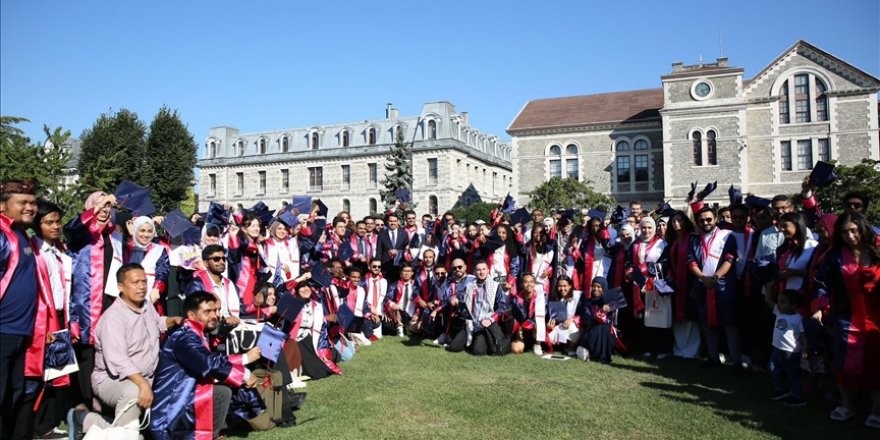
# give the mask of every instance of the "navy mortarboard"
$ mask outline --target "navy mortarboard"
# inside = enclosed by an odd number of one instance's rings
[[[838,179],[838,177],[834,170],[834,165],[830,163],[822,161],[818,161],[814,167],[809,177],[809,184],[813,187],[826,187]]]
[[[315,203],[318,209],[317,214],[319,217],[323,217],[326,218],[329,212],[329,210],[327,206],[319,199],[318,198],[315,202]]]
[[[180,209],[175,209],[164,216],[162,226],[165,230],[170,238],[175,239],[181,237],[189,229],[194,228],[194,226]]]
[[[272,211],[268,208],[264,202],[258,201],[249,211],[252,213],[258,218],[263,226],[265,226],[271,223],[274,216]]]
[[[731,184],[728,191],[730,204],[738,204],[742,203],[742,192]]]
[[[771,204],[771,200],[751,195],[745,198],[745,204],[751,208],[756,209],[764,209],[769,208]]]
[[[703,200],[711,194],[717,187],[717,181],[714,182],[710,183],[708,183],[704,188],[704,189],[699,192],[696,196],[698,200]]]
[[[118,205],[131,211],[133,216],[148,216],[155,213],[156,209],[152,202],[149,189],[127,180],[122,180],[114,193]]]
[[[220,226],[225,226],[229,225],[230,221],[231,210],[226,210],[221,204],[214,202],[210,202],[209,209],[205,217],[206,218],[205,222],[208,223]]]
[[[516,203],[513,197],[512,197],[509,192],[502,203],[501,210],[502,213],[513,213],[516,209]]]
[[[399,188],[395,193],[395,199],[401,203],[410,203],[412,199],[411,198],[411,191],[407,188]]]
[[[606,217],[606,213],[602,211],[594,209],[590,209],[587,214],[590,219],[596,218],[600,220],[603,223]]]
[[[290,210],[294,215],[305,214],[310,214],[311,210],[312,198],[309,196],[304,196],[298,195],[293,197],[290,206]]]
[[[329,287],[332,282],[332,276],[326,268],[319,264],[317,264],[312,267],[311,274],[312,275],[309,281],[313,284],[319,287]]]
[[[512,224],[521,224],[523,225],[527,223],[532,219],[527,209],[523,208],[519,208],[511,214],[510,218]]]

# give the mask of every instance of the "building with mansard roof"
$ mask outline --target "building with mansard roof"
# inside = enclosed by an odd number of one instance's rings
[[[261,200],[273,209],[296,194],[305,194],[322,200],[330,209],[332,215],[341,210],[350,211],[354,219],[385,210],[380,195],[386,163],[399,130],[412,146],[413,198],[419,213],[440,214],[458,204],[466,205],[478,201],[495,201],[503,198],[512,187],[511,146],[496,136],[482,132],[469,125],[467,112],[457,112],[453,104],[448,102],[424,103],[420,114],[401,117],[389,103],[384,119],[317,125],[301,128],[243,133],[232,127],[211,128],[204,142],[203,156],[199,161],[199,208],[204,211],[210,202],[233,202],[248,207]]]
[[[593,187],[623,202],[637,200],[652,204],[664,200],[682,204],[694,180],[702,185],[717,180],[720,189],[733,184],[748,192],[766,196],[795,193],[816,162],[821,160],[853,165],[865,158],[880,159],[877,92],[880,88],[879,79],[806,42],[798,41],[750,79],[744,78],[744,68],[729,66],[727,57],[689,67],[675,62],[670,73],[660,78],[660,88],[580,96],[532,100],[526,103],[507,129],[512,139],[515,192],[523,203],[528,199],[523,194],[553,177],[570,177],[590,181]],[[711,201],[726,202],[726,191],[718,190]]]

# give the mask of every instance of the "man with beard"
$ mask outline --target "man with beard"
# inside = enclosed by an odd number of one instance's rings
[[[218,438],[219,431],[223,428],[232,393],[230,387],[256,387],[256,378],[244,366],[260,358],[262,352],[257,346],[244,354],[228,355],[210,351],[206,334],[217,328],[219,317],[219,304],[213,294],[202,291],[189,294],[184,301],[183,307],[186,317],[182,327],[170,335],[160,351],[154,386],[154,400],[150,428],[154,439],[167,439],[193,436],[197,439],[206,438]]]
[[[0,438],[9,438],[13,425],[13,420],[24,395],[25,354],[29,344],[27,339],[33,332],[38,300],[37,262],[25,230],[34,220],[37,210],[35,186],[32,182],[7,181],[0,184],[0,411]]]
[[[486,333],[490,326],[496,325],[504,311],[506,306],[505,295],[501,283],[489,278],[489,267],[485,261],[481,260],[475,263],[475,272],[476,276],[471,278],[471,282],[467,283],[463,292],[450,297],[450,305],[454,307],[459,318],[464,321],[464,326],[453,335],[447,350],[451,352],[460,352],[470,347],[472,355],[488,355],[488,340]]]

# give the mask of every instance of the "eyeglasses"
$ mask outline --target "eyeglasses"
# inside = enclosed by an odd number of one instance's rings
[[[445,272],[435,272],[435,276],[445,276],[448,274]]]
[[[217,262],[226,262],[227,260],[228,259],[224,256],[218,256],[214,257],[209,257],[208,260],[209,260],[216,263]]]
[[[464,266],[463,265],[459,265],[457,266],[453,266],[454,269],[459,270],[464,269]]]
[[[715,221],[715,219],[713,218],[699,218],[697,221],[701,223],[711,223]]]

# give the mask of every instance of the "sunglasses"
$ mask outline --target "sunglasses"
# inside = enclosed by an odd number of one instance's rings
[[[381,269],[381,265],[371,265],[370,268],[375,269]]]
[[[226,262],[227,260],[228,259],[224,256],[219,256],[215,257],[209,257],[208,260],[215,262]]]
[[[698,222],[705,223],[711,223],[715,221],[715,219],[713,218],[702,218],[698,219]]]
[[[445,272],[435,272],[435,276],[444,276],[448,274]]]
[[[464,266],[463,265],[459,265],[457,266],[453,266],[454,269],[459,270],[464,269]]]

